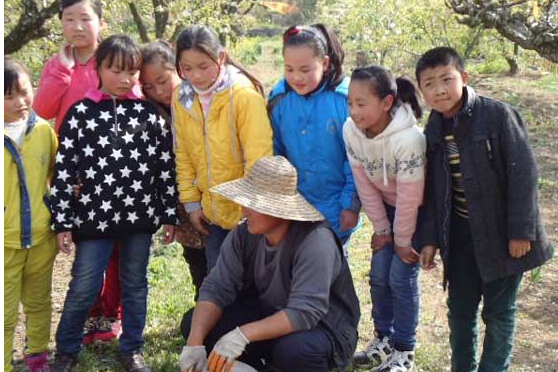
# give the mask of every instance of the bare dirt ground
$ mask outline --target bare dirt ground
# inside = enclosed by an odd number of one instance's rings
[[[558,93],[530,86],[542,75],[532,72],[514,77],[500,76],[486,76],[470,83],[479,92],[502,100],[517,105],[528,120],[533,148],[539,165],[541,183],[540,190],[540,204],[544,222],[554,246],[558,246]],[[515,372],[558,372],[558,259],[554,259],[543,268],[541,276],[534,281],[528,272],[523,281],[518,298],[518,318],[516,342],[511,370]],[[418,337],[419,343],[417,350],[417,369],[421,371],[449,371],[449,350],[445,300],[445,295],[442,290],[441,265],[438,261],[439,268],[431,272],[422,272],[420,277],[421,291],[421,318]],[[359,329],[361,337],[359,349],[369,340],[372,334],[372,324],[370,320],[370,303],[367,280],[370,258],[369,241],[371,230],[367,224],[351,242],[351,264],[358,294],[361,301],[362,320]],[[68,285],[73,257],[60,254],[56,259],[53,282],[52,340],[58,323]],[[16,331],[15,358],[19,360],[24,343],[23,314]],[[27,371],[19,361],[16,371]]]

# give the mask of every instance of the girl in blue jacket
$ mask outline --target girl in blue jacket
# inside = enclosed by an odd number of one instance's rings
[[[301,194],[317,209],[325,216],[344,245],[345,252],[348,241],[359,220],[358,215],[360,207],[355,185],[344,147],[342,127],[348,116],[346,100],[348,92],[348,78],[343,77],[342,68],[344,53],[337,37],[327,26],[320,24],[316,24],[309,26],[294,26],[286,30],[283,36],[284,76],[270,93],[268,107],[274,133],[274,154],[285,156],[296,168],[298,175],[298,188]]]

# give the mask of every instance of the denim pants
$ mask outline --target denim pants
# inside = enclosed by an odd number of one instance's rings
[[[209,234],[205,238],[205,251],[207,266],[207,274],[216,264],[217,260],[219,256],[221,246],[223,242],[228,234],[230,230],[223,229],[217,225],[209,225]]]
[[[448,299],[447,299],[450,334],[452,372],[470,372],[477,371],[477,366],[479,372],[503,372],[508,370],[511,360],[511,353],[514,341],[516,306],[516,298],[522,274],[513,275],[489,282],[483,282],[479,272],[474,252],[474,246],[469,225],[468,219],[454,215],[452,219],[451,236],[448,266]],[[482,318],[486,326],[486,330],[483,345],[483,351],[479,365],[477,359],[477,340],[478,336],[477,319],[479,303],[482,297],[483,301]]]
[[[77,243],[74,262],[71,273],[72,277],[67,294],[62,315],[56,334],[57,351],[72,354],[80,351],[83,339],[83,328],[89,310],[101,288],[103,281],[103,275],[115,244],[115,239],[95,239],[81,241]],[[133,234],[118,240],[121,242],[120,257],[120,280],[122,288],[122,331],[119,348],[121,353],[127,353],[142,347],[144,343],[143,332],[146,323],[148,284],[147,271],[152,234]]]
[[[419,286],[418,281],[419,263],[409,265],[403,262],[395,253],[393,244],[389,244],[377,251],[373,252],[369,276],[370,290],[372,302],[372,316],[376,333],[380,338],[388,337],[392,346],[401,351],[413,351],[416,343],[416,330],[419,318]],[[385,206],[388,218],[392,227],[395,214],[395,208],[386,204]],[[412,246],[419,253],[419,245],[416,241],[417,232],[414,233]]]
[[[244,352],[238,359],[258,370],[289,372],[327,372],[335,367],[333,360],[333,346],[327,335],[319,327],[310,330],[294,332],[284,336],[274,339],[256,342],[248,344]],[[204,340],[204,344],[208,356],[218,340],[225,334],[239,326],[259,320],[275,312],[262,310],[258,299],[248,299],[237,302],[225,308],[220,319]],[[193,313],[193,308],[184,317],[180,328],[185,340],[188,336]]]

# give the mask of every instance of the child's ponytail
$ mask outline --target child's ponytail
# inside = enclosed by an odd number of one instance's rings
[[[283,36],[283,54],[286,47],[304,45],[309,47],[314,51],[315,55],[321,58],[328,56],[330,64],[328,70],[324,72],[323,81],[327,81],[328,88],[333,90],[340,84],[344,77],[342,67],[344,60],[344,52],[338,37],[329,27],[323,24],[318,23],[308,26],[293,26],[286,30]]]
[[[394,97],[392,109],[402,102],[410,105],[416,118],[422,117],[422,109],[419,102],[419,94],[413,83],[408,79],[404,77],[394,78],[391,71],[381,66],[373,65],[356,68],[351,75],[351,81],[364,81],[368,82],[372,93],[383,100],[386,96],[391,95]]]
[[[404,77],[396,77],[397,92],[396,101],[399,100],[410,105],[413,111],[414,115],[417,119],[422,117],[422,109],[419,100],[418,91],[415,86],[408,78]]]

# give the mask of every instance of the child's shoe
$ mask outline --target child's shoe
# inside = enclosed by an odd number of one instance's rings
[[[414,366],[414,351],[400,351],[394,348],[393,352],[386,362],[379,367],[376,371],[379,372],[407,372],[412,370]]]
[[[75,364],[77,363],[77,354],[71,354],[67,353],[57,352],[50,372],[70,372]]]
[[[28,354],[24,355],[24,361],[28,368],[29,372],[50,372],[48,361],[48,352],[41,352],[43,353],[32,354]]]
[[[384,337],[381,339],[375,336],[367,345],[364,350],[355,353],[353,359],[354,363],[357,367],[361,367],[372,368],[372,372],[373,371],[388,360],[388,357],[392,354],[393,350],[389,344],[389,340],[388,337]]]
[[[120,322],[115,318],[106,318],[102,317],[98,323],[97,332],[95,333],[94,340],[102,342],[111,340],[120,337],[121,331],[121,326]]]
[[[86,345],[93,343],[95,339],[95,334],[97,333],[99,321],[101,319],[98,317],[91,317],[86,320],[84,327],[84,333],[83,344]]]

